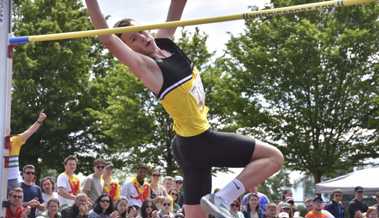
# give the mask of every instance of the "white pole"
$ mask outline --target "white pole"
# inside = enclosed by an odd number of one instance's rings
[[[6,147],[6,142],[5,138],[10,135],[10,121],[11,99],[11,91],[12,69],[12,59],[9,53],[8,44],[11,28],[11,6],[12,0],[0,0],[0,152],[1,156],[0,165],[0,192],[1,202],[7,201],[7,183],[8,179],[5,158],[9,151]],[[5,210],[3,207],[0,211],[0,218],[5,217]]]

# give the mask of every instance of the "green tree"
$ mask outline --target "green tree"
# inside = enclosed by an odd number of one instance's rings
[[[62,163],[65,156],[69,154],[81,154],[95,152],[97,149],[88,130],[92,122],[86,109],[91,103],[91,98],[88,91],[90,76],[90,67],[94,61],[96,51],[92,47],[94,39],[83,39],[81,40],[72,40],[45,42],[35,44],[31,43],[16,48],[14,59],[14,73],[12,103],[12,132],[16,133],[24,130],[34,121],[39,111],[43,110],[49,115],[45,124],[23,147],[21,154],[21,164],[31,163],[37,165],[39,171],[45,171],[48,167],[61,171],[63,167]],[[34,35],[52,33],[58,33],[90,29],[90,24],[80,1],[60,0],[17,0],[14,5],[14,31],[16,35]],[[92,169],[87,165],[91,164],[89,156],[83,156],[79,167],[83,170]]]
[[[267,139],[285,142],[288,146],[282,149],[286,157],[287,164],[290,169],[305,171],[313,176],[316,182],[320,181],[322,176],[331,176],[340,170],[346,170],[361,164],[368,158],[378,158],[378,143],[371,143],[378,134],[378,128],[367,129],[367,122],[375,113],[378,107],[372,101],[378,94],[378,78],[379,23],[377,19],[379,12],[379,6],[372,4],[367,6],[343,8],[334,10],[324,10],[293,15],[260,18],[248,21],[244,33],[233,37],[228,43],[225,58],[220,61],[225,75],[223,83],[227,89],[223,98],[230,99],[236,104],[229,104],[232,118],[236,126],[243,130]],[[278,7],[311,2],[305,0],[273,0],[273,6]]]
[[[261,185],[258,188],[259,192],[266,194],[270,201],[275,202],[279,202],[283,199],[281,195],[285,189],[286,190],[293,185],[289,182],[289,173],[285,170],[281,170],[280,172],[269,178]]]

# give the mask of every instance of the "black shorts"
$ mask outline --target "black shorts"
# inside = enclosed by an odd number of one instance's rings
[[[252,138],[232,133],[217,132],[210,130],[205,131],[205,132],[195,136],[189,137],[183,137],[176,135],[172,145],[175,158],[183,171],[184,181],[183,185],[184,191],[184,203],[191,205],[199,204],[201,197],[211,192],[212,177],[211,172],[211,167],[244,167],[250,162],[255,146],[255,142]]]

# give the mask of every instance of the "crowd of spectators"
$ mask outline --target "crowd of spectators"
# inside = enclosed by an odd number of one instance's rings
[[[121,184],[112,177],[113,164],[97,158],[93,163],[93,173],[87,176],[82,182],[75,173],[79,160],[74,156],[67,156],[64,161],[64,170],[56,179],[49,177],[42,178],[37,185],[35,178],[36,168],[32,165],[27,165],[22,168],[22,181],[19,186],[13,188],[9,193],[9,203],[6,213],[6,218],[84,218],[177,218],[184,217],[182,184],[184,179],[179,175],[174,177],[168,176],[163,177],[159,169],[151,169],[143,164],[137,167],[135,176],[126,180]],[[258,192],[256,188],[253,188],[230,205],[230,212],[236,218],[369,218],[378,218],[379,193],[376,194],[376,204],[369,206],[363,202],[364,192],[363,187],[355,187],[354,192],[354,198],[346,206],[343,202],[343,194],[341,190],[335,190],[331,195],[330,202],[325,202],[320,194],[313,198],[300,202],[295,203],[292,197],[292,192],[288,190],[284,191],[280,202],[273,202],[263,193]],[[305,211],[300,211],[296,204],[305,206]]]
[[[18,158],[21,147],[32,134],[36,132],[46,118],[45,113],[40,113],[36,122],[24,132],[10,138],[12,148],[8,157],[12,164],[9,165],[8,190],[8,198],[5,218],[131,218],[181,218],[185,216],[183,208],[183,178],[179,175],[173,177],[169,176],[163,176],[158,168],[152,169],[145,165],[138,165],[135,176],[127,179],[122,183],[113,178],[113,163],[100,159],[93,160],[93,173],[88,175],[82,182],[76,174],[78,159],[74,156],[69,156],[64,159],[64,171],[57,178],[45,177],[38,181],[36,179],[36,167],[32,165],[23,166],[21,175],[19,171]],[[376,203],[369,206],[364,202],[364,189],[358,186],[354,190],[354,198],[348,203],[343,203],[344,196],[342,190],[335,190],[331,195],[330,202],[325,202],[320,194],[301,202],[295,202],[289,189],[282,192],[282,198],[280,202],[273,202],[263,193],[258,192],[256,187],[250,187],[248,192],[230,204],[230,212],[236,218],[373,218],[378,218],[379,206],[379,193],[376,193]],[[301,211],[299,205],[305,205],[305,210]]]
[[[174,177],[168,176],[162,178],[159,168],[151,171],[149,167],[144,165],[139,165],[136,170],[136,175],[120,184],[117,180],[112,177],[113,164],[97,158],[93,163],[93,173],[88,175],[82,182],[75,173],[78,163],[78,159],[74,156],[67,156],[64,161],[64,171],[55,179],[51,177],[44,177],[38,183],[36,180],[36,168],[32,165],[27,165],[22,168],[22,182],[13,186],[8,195],[8,206],[6,212],[6,218],[51,218],[55,217],[72,218],[80,217],[99,218],[121,218],[125,217],[130,218],[175,218],[184,217],[183,212],[183,193],[182,189],[183,179],[180,175]]]

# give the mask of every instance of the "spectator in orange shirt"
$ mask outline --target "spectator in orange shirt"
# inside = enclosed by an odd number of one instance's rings
[[[305,217],[306,218],[334,218],[334,216],[327,211],[323,209],[323,201],[321,196],[319,195],[315,195],[317,196],[313,199],[312,204],[313,209],[306,214]]]

